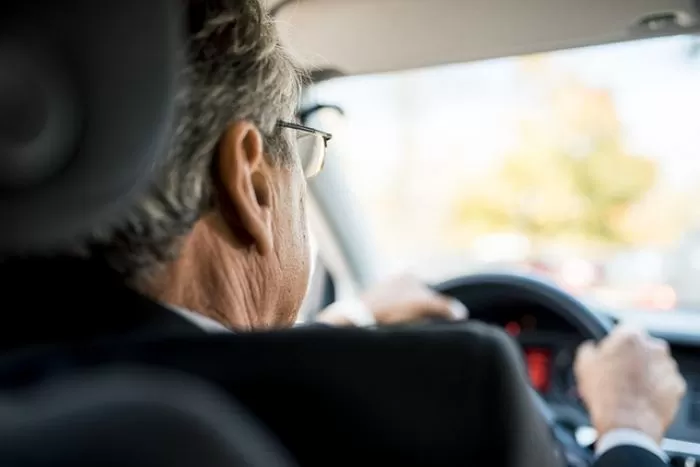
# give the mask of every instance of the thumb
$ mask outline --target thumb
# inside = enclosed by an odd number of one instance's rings
[[[574,365],[574,369],[575,375],[578,379],[580,375],[589,364],[593,361],[596,351],[596,344],[592,341],[587,341],[580,345],[576,353]]]

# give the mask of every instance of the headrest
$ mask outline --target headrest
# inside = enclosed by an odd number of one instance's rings
[[[78,0],[70,1],[26,0],[3,5],[0,11],[0,212],[3,227],[0,236],[0,254],[23,252],[54,247],[88,233],[94,228],[119,221],[129,203],[145,186],[157,156],[164,151],[173,114],[173,99],[176,89],[178,49],[182,39],[178,0]]]

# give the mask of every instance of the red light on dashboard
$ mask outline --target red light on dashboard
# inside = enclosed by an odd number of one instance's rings
[[[504,330],[510,335],[514,337],[519,335],[521,331],[521,327],[520,326],[517,322],[513,321],[506,323]]]
[[[550,381],[551,352],[546,349],[526,349],[525,352],[527,367],[532,386],[539,392],[545,392],[549,389]]]

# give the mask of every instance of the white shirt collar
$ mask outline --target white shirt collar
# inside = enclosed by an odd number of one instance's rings
[[[164,305],[169,309],[186,319],[205,331],[210,333],[223,332],[232,332],[232,331],[214,320],[195,312],[170,305]]]

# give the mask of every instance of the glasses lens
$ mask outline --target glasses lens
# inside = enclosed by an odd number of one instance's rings
[[[325,161],[326,149],[326,144],[324,139],[321,135],[313,134],[303,134],[298,137],[297,144],[301,161],[305,176],[309,178],[313,177],[319,173],[322,169]]]

